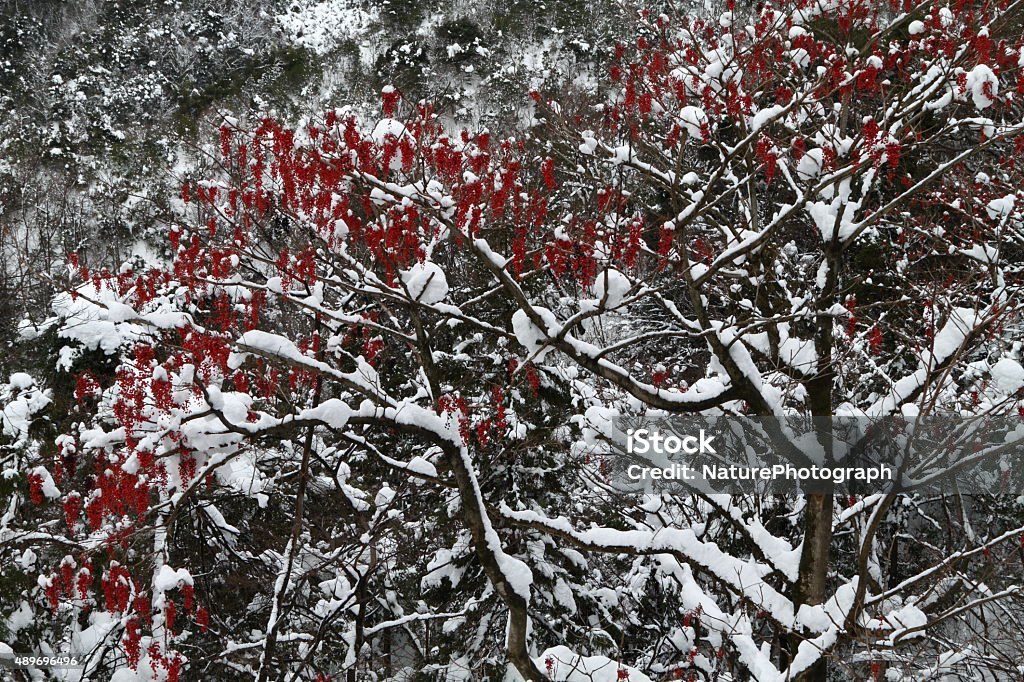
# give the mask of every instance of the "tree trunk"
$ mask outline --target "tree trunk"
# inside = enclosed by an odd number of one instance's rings
[[[795,601],[797,609],[802,605],[820,605],[825,601],[830,548],[832,537],[832,522],[834,499],[833,494],[808,494],[806,498],[803,539]],[[833,385],[835,374],[833,359],[833,334],[834,320],[830,310],[836,301],[838,276],[840,261],[834,245],[826,245],[825,257],[828,267],[823,287],[816,302],[815,348],[817,359],[817,373],[806,383],[812,416],[830,419],[833,415]],[[826,659],[822,658],[794,678],[799,682],[823,682],[827,679],[828,668]],[[821,434],[823,447],[827,457],[831,458],[833,448],[830,422]],[[800,633],[794,633],[790,648],[791,660],[803,638]]]
[[[477,556],[490,582],[509,609],[506,649],[509,661],[527,682],[546,682],[548,678],[534,663],[528,652],[528,619],[527,602],[508,582],[488,538],[489,531],[493,533],[487,511],[480,503],[477,493],[479,489],[474,472],[469,469],[469,465],[457,448],[446,444],[446,454],[459,489],[464,520],[471,534]]]
[[[804,523],[804,538],[799,567],[798,590],[796,604],[819,605],[825,601],[827,572],[832,534],[832,520],[834,499],[832,495],[816,494],[807,496]],[[823,658],[795,677],[800,682],[824,682],[827,677],[827,660]],[[802,638],[795,635],[791,644],[791,661]]]

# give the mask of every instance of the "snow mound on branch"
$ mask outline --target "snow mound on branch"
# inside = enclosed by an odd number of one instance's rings
[[[371,133],[371,137],[376,144],[383,144],[390,135],[396,139],[400,138],[407,133],[405,125],[399,120],[392,118],[384,118],[378,122]]]
[[[9,376],[9,383],[12,388],[16,388],[20,390],[26,390],[31,388],[35,385],[35,381],[29,374],[22,372],[15,372]]]
[[[967,74],[966,85],[967,90],[971,93],[975,105],[980,111],[996,103],[994,97],[998,94],[999,81],[997,77],[989,66],[982,64],[978,64]]]
[[[302,410],[299,416],[301,419],[318,420],[323,422],[329,427],[335,429],[340,429],[345,426],[352,413],[351,409],[342,401],[336,398],[331,398],[314,407]]]
[[[1014,209],[1016,201],[1016,196],[1012,193],[1000,198],[992,199],[986,206],[986,211],[990,219],[999,220],[1011,214]]]
[[[167,297],[161,297],[149,302],[145,307],[137,311],[124,303],[114,291],[104,285],[98,288],[87,282],[77,288],[75,294],[63,293],[56,295],[51,305],[57,318],[62,323],[58,332],[59,338],[72,340],[91,350],[100,350],[109,355],[114,354],[121,346],[139,341],[149,342],[152,329],[174,329],[192,324],[189,315],[179,309],[176,301]]]
[[[40,479],[42,486],[41,491],[45,498],[52,500],[61,498],[61,492],[57,487],[50,473],[45,467],[39,466],[32,470],[31,474],[36,476]]]
[[[797,165],[797,174],[800,179],[805,180],[814,179],[820,175],[823,165],[824,151],[820,148],[815,148],[807,151],[801,158]]]
[[[935,334],[933,341],[933,352],[928,354],[927,350],[923,355],[927,363],[937,365],[943,362],[959,350],[969,335],[975,331],[984,316],[976,310],[963,307],[956,307],[951,310],[947,321],[939,332]]]
[[[991,367],[991,375],[997,387],[1006,394],[1012,394],[1024,387],[1024,367],[1015,360],[1008,358],[1002,358]]]
[[[560,326],[554,314],[548,309],[534,306],[533,310],[538,314],[547,326],[547,330],[543,330],[533,323],[525,311],[521,310],[516,311],[512,318],[513,331],[519,343],[526,348],[530,356],[536,355],[534,359],[538,361],[542,360],[552,348],[544,347],[548,339],[556,335]]]
[[[592,291],[594,295],[605,308],[615,308],[621,305],[632,285],[628,277],[618,270],[610,268],[598,274],[592,286]]]
[[[0,430],[5,435],[15,440],[15,446],[26,442],[33,417],[44,409],[51,401],[50,393],[39,389],[30,375],[19,372],[11,375],[7,385],[0,384]]]
[[[379,121],[374,128],[371,134],[373,141],[379,145],[384,145],[390,140],[395,140],[400,139],[404,136],[411,136],[402,122],[393,118],[384,118]],[[401,170],[403,166],[403,154],[396,151],[391,158],[388,165],[390,170],[395,171]]]
[[[153,579],[153,587],[156,592],[164,592],[176,589],[183,585],[193,585],[193,579],[189,571],[185,568],[173,569],[169,565],[163,564]]]
[[[702,127],[709,125],[709,120],[707,115],[703,109],[690,105],[682,108],[679,115],[680,121],[691,138],[699,139],[703,139]]]
[[[760,130],[777,117],[784,111],[786,107],[782,105],[776,105],[759,110],[750,120],[749,127],[752,133]]]
[[[599,405],[592,405],[586,409],[585,414],[578,421],[581,427],[583,439],[586,445],[590,447],[596,446],[604,442],[610,442],[614,435],[614,419],[619,416],[618,411],[610,407]]]
[[[970,308],[954,307],[949,313],[947,320],[933,339],[932,350],[924,350],[921,354],[921,364],[916,371],[896,381],[892,386],[888,394],[878,399],[865,413],[872,416],[888,414],[897,409],[919,389],[923,386],[931,371],[960,350],[967,338],[976,331],[984,317],[983,313]]]
[[[583,143],[579,145],[578,149],[582,153],[588,155],[593,155],[598,146],[598,140],[594,137],[594,132],[590,130],[586,130],[582,134]]]
[[[556,682],[617,682],[622,679],[627,679],[631,682],[652,682],[650,678],[635,668],[621,665],[609,658],[602,656],[580,656],[564,645],[560,645],[548,649],[533,661],[541,670],[546,671],[550,668],[550,679]],[[523,682],[523,678],[510,666],[503,682]]]
[[[999,253],[995,248],[985,244],[976,244],[968,249],[960,249],[961,253],[980,262],[988,264],[996,263],[998,260]]]
[[[857,224],[854,219],[855,213],[859,208],[860,202],[850,201],[843,201],[843,196],[837,196],[831,203],[819,202],[807,202],[806,209],[820,232],[824,241],[829,242],[835,239],[842,241],[846,239],[856,231]]]
[[[913,604],[906,604],[885,614],[883,618],[869,620],[867,627],[874,628],[893,628],[887,639],[892,642],[908,638],[926,636],[926,633],[920,629],[928,623],[928,616],[917,606]]]
[[[449,549],[441,548],[428,563],[426,573],[420,580],[420,589],[424,591],[435,588],[442,587],[445,579],[449,581],[452,588],[458,587],[466,571],[465,566],[459,566],[456,562],[462,556]]]
[[[423,263],[418,263],[401,273],[401,279],[413,299],[428,305],[439,303],[446,297],[449,291],[449,287],[444,271],[436,264],[428,261]]]
[[[28,602],[24,600],[21,600],[18,608],[9,615],[6,620],[6,625],[9,631],[13,634],[35,623],[35,616]],[[26,567],[30,567],[35,556],[31,549],[26,549],[22,561],[27,556],[32,557],[32,561],[21,564]],[[0,655],[13,653],[9,647],[0,641]]]

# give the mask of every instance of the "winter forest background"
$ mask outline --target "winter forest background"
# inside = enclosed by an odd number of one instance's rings
[[[400,0],[114,1],[5,0],[0,18],[0,656],[80,654],[83,668],[0,668],[0,680],[505,680],[1022,680],[1024,668],[1024,490],[995,495],[620,495],[607,483],[608,435],[613,415],[1024,416],[1022,293],[1024,262],[1024,0],[813,0],[692,4],[559,0],[436,4]]]

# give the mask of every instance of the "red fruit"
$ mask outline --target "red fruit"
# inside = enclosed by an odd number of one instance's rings
[[[138,619],[133,617],[128,622],[125,627],[125,634],[122,641],[125,651],[128,664],[133,670],[137,670],[138,665],[141,658],[141,634]]]
[[[194,586],[186,584],[182,586],[183,602],[185,609],[191,613],[194,609]]]
[[[197,611],[195,617],[196,621],[202,632],[207,632],[209,624],[209,615],[207,611],[204,607],[200,607]]]
[[[44,591],[47,601],[55,614],[59,606],[59,602],[60,588],[57,576],[52,576],[49,581]]]
[[[82,506],[82,499],[80,494],[76,492],[71,492],[65,500],[63,505],[66,524],[70,532],[73,532],[78,520]]]
[[[883,343],[883,336],[881,331],[876,324],[869,330],[868,337],[869,348],[872,355],[877,355],[880,353]]]
[[[556,185],[554,177],[554,160],[550,158],[546,158],[541,165],[541,171],[544,183],[549,191],[555,189]]]
[[[176,607],[174,601],[169,601],[165,609],[165,625],[168,632],[173,632],[176,616]]]
[[[43,480],[42,476],[36,473],[33,473],[28,475],[28,483],[30,499],[33,504],[40,505],[44,502],[43,487]]]

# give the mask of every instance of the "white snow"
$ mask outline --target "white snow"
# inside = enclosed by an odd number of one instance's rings
[[[448,295],[449,287],[444,271],[436,264],[429,261],[414,264],[410,269],[401,272],[401,279],[412,299],[428,305],[432,305],[441,302]]]
[[[581,135],[584,141],[579,146],[580,152],[587,155],[593,155],[598,146],[598,142],[594,135],[594,132],[590,130],[586,130]]]
[[[1001,220],[1013,213],[1016,202],[1016,196],[1011,193],[1002,197],[990,200],[986,206],[986,211],[989,217],[994,220]]]
[[[922,350],[921,355],[921,363],[917,370],[893,382],[889,392],[877,400],[866,410],[866,414],[872,416],[886,415],[896,410],[911,396],[923,386],[935,368],[957,352],[982,318],[982,312],[968,308],[956,307],[951,310],[945,323],[933,338],[931,350]]]
[[[929,358],[925,355],[926,361],[930,359],[936,364],[944,361],[959,350],[964,341],[981,319],[982,315],[976,310],[969,308],[957,307],[952,309],[946,322],[934,338],[933,345],[933,356]]]
[[[806,181],[816,178],[820,175],[823,165],[824,151],[820,148],[815,148],[805,152],[798,163],[796,171],[799,178]]]
[[[382,118],[375,126],[371,134],[371,138],[378,144],[382,144],[387,140],[389,136],[396,138],[396,139],[408,134],[404,123],[394,118]]]
[[[1014,394],[1024,386],[1024,368],[1020,363],[1013,359],[1004,357],[994,364],[991,368],[991,376],[997,387],[1006,394]]]
[[[153,588],[155,592],[164,592],[176,589],[184,585],[193,585],[193,579],[189,571],[183,567],[176,570],[165,564],[162,564],[153,579]]]
[[[159,298],[151,302],[145,310],[137,311],[122,302],[110,289],[103,287],[97,289],[90,284],[84,284],[77,289],[77,297],[64,292],[55,297],[52,306],[57,316],[63,322],[58,333],[59,337],[76,341],[87,349],[99,349],[110,355],[124,345],[147,339],[152,329],[173,329],[190,325],[190,316],[177,308],[176,302],[166,298]]]
[[[16,610],[12,611],[5,621],[7,629],[14,635],[20,630],[31,625],[36,620],[30,605],[27,601],[22,600]],[[4,653],[3,647],[7,646],[0,641],[0,654]]]
[[[810,63],[810,55],[806,49],[801,47],[802,48],[797,48],[790,51],[790,56],[793,63],[798,69],[806,69]]]
[[[61,498],[61,491],[57,488],[54,479],[47,468],[40,466],[33,469],[31,473],[41,479],[42,483],[42,492],[45,498],[52,500]]]
[[[984,64],[978,64],[967,74],[966,83],[967,89],[971,94],[975,106],[980,110],[986,109],[995,103],[994,96],[998,94],[999,80],[990,67]]]
[[[866,624],[866,628],[879,630],[888,631],[887,642],[892,643],[902,640],[927,636],[926,632],[920,629],[930,621],[927,615],[915,604],[909,603],[889,611],[883,617],[869,619]]]
[[[341,400],[337,398],[332,398],[322,402],[321,404],[315,407],[306,409],[301,411],[298,416],[298,420],[308,420],[321,421],[331,428],[340,429],[344,427],[353,411]]]
[[[502,269],[507,265],[508,259],[492,250],[488,242],[483,239],[477,239],[473,242],[475,248],[491,262],[495,266]]]
[[[513,314],[512,321],[513,332],[520,343],[536,361],[541,361],[551,350],[551,346],[545,347],[548,340],[558,334],[560,326],[556,317],[550,310],[542,307],[534,306],[534,310],[546,324],[548,330],[543,330],[533,323],[527,313],[522,310],[518,310]]]
[[[622,679],[619,674],[620,670],[628,674],[628,682],[652,682],[651,678],[635,668],[622,665],[605,656],[585,656],[576,653],[564,645],[559,645],[546,650],[539,656],[533,659],[539,670],[546,671],[550,660],[551,674],[550,679],[554,682],[618,682]],[[523,682],[523,678],[511,666],[503,682]]]
[[[371,139],[379,145],[384,145],[390,140],[396,140],[402,137],[411,135],[407,130],[403,122],[393,118],[382,118],[375,126],[371,134]],[[393,171],[398,171],[402,169],[403,165],[403,158],[401,153],[396,150],[389,162],[389,169]]]
[[[466,567],[454,564],[461,556],[451,549],[442,548],[437,551],[432,559],[428,562],[425,573],[420,582],[420,590],[426,590],[443,586],[446,578],[452,588],[457,587],[465,573]]]
[[[776,105],[759,110],[751,119],[749,125],[751,132],[755,132],[767,125],[769,121],[773,120],[787,108],[782,105]]]
[[[8,382],[11,386],[20,390],[27,390],[35,385],[34,379],[26,373],[22,372],[16,372],[11,374]]]
[[[680,111],[679,118],[682,125],[690,137],[698,140],[702,139],[702,127],[709,124],[708,116],[702,108],[691,105],[683,107]]]
[[[820,232],[824,241],[828,242],[834,240],[843,241],[856,231],[855,214],[859,207],[859,202],[844,200],[844,196],[838,195],[829,203],[819,201],[807,202],[806,209]]]
[[[569,535],[586,545],[600,546],[607,550],[660,553],[679,553],[749,598],[782,622],[791,622],[795,616],[795,610],[792,602],[774,589],[764,579],[771,570],[766,564],[752,562],[727,554],[716,543],[699,540],[692,528],[663,528],[657,531],[643,530],[620,530],[604,527],[597,527],[576,531],[566,517],[548,518],[536,512],[511,510],[503,504],[501,511],[503,515],[513,518],[528,520]],[[777,556],[779,566],[785,566],[798,559],[795,553]],[[785,567],[784,572],[788,573],[793,569]],[[762,548],[770,547],[767,543]]]
[[[327,54],[346,41],[358,38],[364,35],[371,26],[375,17],[353,0],[325,0],[320,2],[307,0],[304,4],[290,3],[289,12],[275,16],[276,21],[293,43],[321,55]]]
[[[35,415],[43,411],[51,401],[50,390],[43,391],[38,388],[30,375],[23,373],[15,373],[10,376],[8,384],[0,386],[0,428],[3,434],[13,439],[16,445],[27,441],[30,426]]]
[[[628,277],[618,270],[610,267],[598,274],[592,286],[593,294],[604,307],[611,309],[620,307],[633,284]]]

